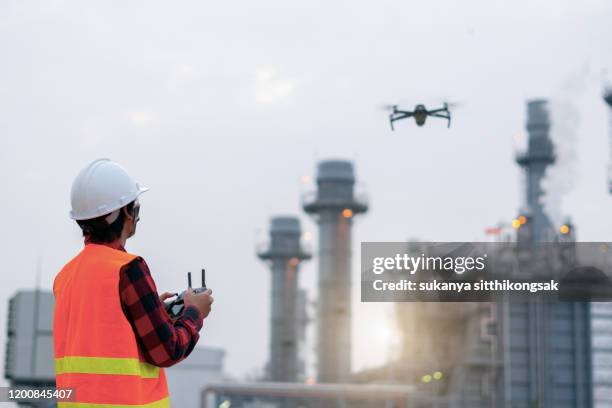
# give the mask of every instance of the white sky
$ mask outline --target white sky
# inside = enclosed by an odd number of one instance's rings
[[[0,172],[4,229],[0,239],[4,264],[0,298],[6,300],[18,289],[33,287],[37,255],[43,258],[43,287],[51,288],[54,275],[82,246],[78,230],[68,218],[70,184],[80,168],[96,157],[109,157],[123,164],[149,191],[142,199],[142,222],[128,249],[145,257],[161,290],[182,290],[186,272],[205,266],[217,299],[200,344],[225,348],[227,372],[238,377],[259,371],[267,359],[269,273],[253,252],[258,239],[266,237],[269,216],[277,214],[299,214],[306,229],[315,233],[315,225],[300,211],[300,176],[313,173],[317,160],[333,157],[354,159],[360,184],[368,191],[373,209],[355,224],[354,275],[358,279],[359,241],[403,240],[412,236],[436,241],[482,239],[484,227],[515,216],[520,204],[519,172],[513,162],[514,136],[524,134],[525,99],[536,96],[558,98],[575,116],[562,133],[573,161],[559,166],[557,186],[567,179],[572,188],[562,197],[561,212],[573,216],[580,240],[612,240],[611,200],[605,189],[609,147],[607,110],[601,99],[602,71],[612,69],[612,3],[605,0],[429,1],[256,1],[211,2],[29,1],[6,0],[0,4]],[[384,305],[358,303],[358,287],[354,285],[355,368],[378,364],[388,358],[389,314]],[[432,121],[421,129],[406,120],[392,134],[379,104],[401,101],[434,103],[446,99],[463,102],[449,131],[443,121]],[[302,268],[302,283],[315,297],[316,260]],[[0,305],[0,345],[5,343],[6,302]]]

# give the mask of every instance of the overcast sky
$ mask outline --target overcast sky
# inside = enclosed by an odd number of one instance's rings
[[[216,298],[214,310],[204,327],[200,344],[225,348],[227,373],[240,378],[261,370],[267,358],[270,274],[253,252],[257,241],[265,239],[270,215],[298,214],[306,230],[316,233],[316,226],[300,209],[300,193],[312,186],[300,182],[303,175],[313,175],[317,160],[328,158],[354,159],[359,183],[370,195],[371,211],[355,222],[353,275],[358,279],[359,242],[402,240],[413,237],[437,241],[482,239],[484,227],[515,217],[520,206],[520,173],[513,161],[515,149],[524,141],[525,103],[529,97],[553,98],[560,106],[552,134],[560,143],[561,160],[549,182],[561,204],[559,213],[573,217],[580,241],[612,240],[612,201],[605,188],[609,151],[607,109],[600,99],[605,68],[612,73],[612,3],[606,0],[424,1],[247,1],[217,2],[29,1],[5,0],[0,3],[0,165],[3,275],[0,290],[0,356],[4,353],[6,300],[19,289],[34,286],[37,256],[42,256],[42,286],[50,290],[55,273],[82,247],[79,231],[68,217],[70,184],[77,173],[89,160],[106,156],[119,162],[141,183],[152,189],[142,197],[141,224],[128,249],[147,259],[160,291],[184,289],[186,272],[205,267]],[[354,367],[376,366],[389,357],[391,312],[383,305],[359,303],[358,285],[354,284]],[[437,103],[446,99],[464,103],[455,113],[452,127],[434,119],[421,129],[411,121],[401,122],[392,133],[379,104],[404,101],[406,108],[420,102]],[[301,283],[315,299],[316,259],[301,268]]]

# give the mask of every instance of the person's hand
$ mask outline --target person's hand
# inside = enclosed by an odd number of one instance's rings
[[[162,302],[162,303],[166,300],[177,295],[176,293],[165,292],[160,295],[159,296],[160,302]]]
[[[184,297],[184,304],[186,308],[191,305],[196,307],[203,315],[205,319],[211,311],[211,306],[215,299],[212,296],[212,290],[208,289],[204,292],[200,293],[195,293],[190,287],[186,293]]]

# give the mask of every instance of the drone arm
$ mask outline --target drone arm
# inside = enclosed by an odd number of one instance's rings
[[[451,121],[451,117],[450,113],[445,114],[435,113],[431,113],[430,116],[431,116],[448,119],[447,120],[447,128],[451,127],[450,126]]]
[[[405,111],[394,111],[390,116],[395,122],[395,120],[399,120],[411,117],[414,113],[413,112]]]
[[[438,113],[443,112],[449,113],[449,110],[445,107],[443,108],[441,108],[428,111],[429,114],[434,114]]]
[[[408,111],[396,109],[392,112],[395,114],[404,114],[411,115],[415,112],[411,111]]]
[[[393,131],[394,130],[394,126],[393,124],[395,121],[404,119],[413,116],[413,112],[405,111],[401,111],[395,110],[394,112],[389,115],[390,124]]]

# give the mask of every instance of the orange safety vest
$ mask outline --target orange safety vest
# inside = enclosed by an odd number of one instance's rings
[[[134,407],[161,408],[169,407],[168,391],[164,370],[145,362],[137,344],[134,332],[122,309],[119,292],[119,274],[122,267],[138,256],[102,245],[87,244],[83,250],[64,267],[56,277],[54,283],[55,306],[53,327],[56,383],[57,388],[74,388],[75,402],[60,402],[57,407],[114,408],[130,408]]]

